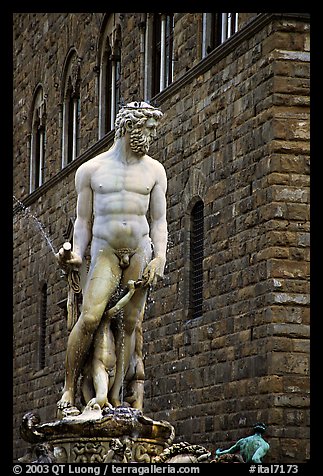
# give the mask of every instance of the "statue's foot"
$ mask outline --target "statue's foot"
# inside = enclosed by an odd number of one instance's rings
[[[142,410],[143,406],[144,388],[144,380],[138,379],[139,380],[134,380],[131,384],[126,396],[125,399],[130,405],[133,408],[138,410]]]
[[[104,398],[95,397],[90,400],[89,401],[86,406],[88,408],[94,408],[98,405],[99,405],[101,409],[106,408],[113,409],[113,405],[105,398]]]
[[[143,408],[143,404],[141,399],[138,399],[131,403],[131,407],[137,410],[141,410],[141,412]]]
[[[90,405],[88,403],[84,409],[83,409],[82,413],[77,419],[84,421],[97,420],[101,419],[103,415],[102,412],[100,405],[98,403],[94,403]]]
[[[101,408],[99,404],[91,401],[95,399],[92,399],[86,406],[83,410],[83,414],[87,413],[91,413],[93,414],[96,412],[100,412],[101,414]]]
[[[63,395],[59,401],[57,402],[58,412],[58,416],[62,417],[71,416],[75,416],[80,414],[80,410],[73,404],[73,399],[70,391],[64,391]]]
[[[110,402],[114,408],[116,408],[122,406],[121,402],[119,398],[110,397]]]
[[[72,392],[69,390],[64,390],[64,392],[61,398],[57,403],[57,407],[60,409],[65,409],[63,408],[69,407],[74,405],[74,400]]]

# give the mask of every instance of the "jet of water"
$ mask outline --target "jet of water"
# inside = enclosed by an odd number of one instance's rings
[[[16,202],[20,207],[26,215],[32,219],[34,224],[35,224],[50,248],[53,254],[56,255],[56,253],[51,241],[44,228],[44,227],[38,218],[33,214],[32,213],[29,208],[24,205],[20,200],[13,195],[13,197]]]

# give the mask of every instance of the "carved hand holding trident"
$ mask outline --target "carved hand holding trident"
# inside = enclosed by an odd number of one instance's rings
[[[75,324],[78,318],[78,307],[77,296],[81,291],[79,270],[74,266],[69,263],[72,258],[71,245],[69,242],[65,242],[62,247],[56,255],[60,265],[67,275],[68,286],[67,309],[67,330],[71,331]]]

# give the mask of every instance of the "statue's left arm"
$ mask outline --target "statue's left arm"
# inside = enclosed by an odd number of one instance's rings
[[[150,199],[150,212],[151,220],[150,235],[153,246],[153,260],[148,265],[143,275],[144,279],[148,279],[147,284],[154,284],[158,277],[163,277],[166,260],[167,241],[168,237],[166,214],[166,201],[167,179],[164,167],[159,163],[157,163],[157,177],[156,182],[151,192]]]

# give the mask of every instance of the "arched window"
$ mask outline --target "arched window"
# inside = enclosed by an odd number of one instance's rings
[[[155,13],[147,15],[146,35],[145,46],[145,100],[149,100],[173,82],[173,73],[174,51],[173,45],[174,41],[174,13]]]
[[[80,63],[81,61],[75,50],[72,50],[68,56],[65,65],[63,78],[62,117],[62,168],[75,159],[79,153],[80,129]]]
[[[32,110],[31,121],[30,158],[30,193],[43,184],[45,177],[45,153],[46,133],[45,129],[46,117],[46,105],[44,97],[43,89],[40,85],[36,90],[34,97]]]
[[[40,294],[40,300],[39,323],[39,332],[38,355],[38,365],[39,369],[45,368],[46,360],[46,338],[47,316],[47,285],[48,284],[44,283],[41,289]]]
[[[118,14],[114,13],[108,16],[103,29],[101,40],[99,64],[100,64],[99,71],[99,140],[108,132],[114,129],[114,125],[115,119],[120,107],[120,95],[121,51],[120,44],[121,46],[119,18]]]
[[[204,247],[204,205],[202,200],[198,200],[193,207],[191,213],[190,245],[190,286],[189,313],[191,318],[201,317],[203,310],[203,269]]]

